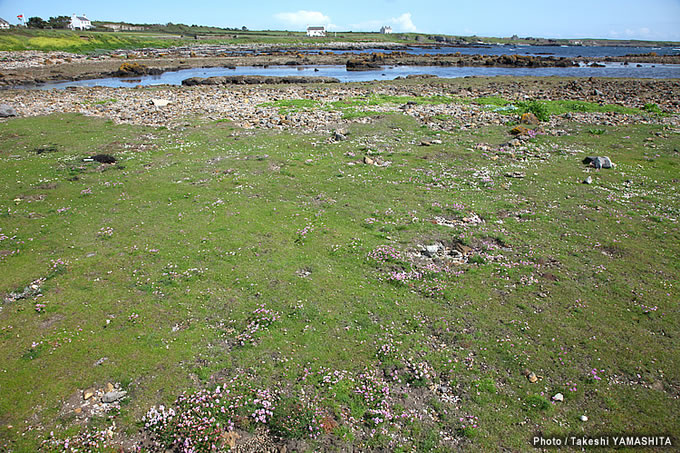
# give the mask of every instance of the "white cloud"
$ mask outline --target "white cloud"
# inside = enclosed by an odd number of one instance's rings
[[[329,25],[331,21],[330,17],[323,14],[323,12],[300,10],[296,12],[282,12],[274,15],[275,18],[289,26],[300,28],[317,25]]]
[[[398,31],[409,32],[416,32],[417,29],[411,18],[412,17],[411,13],[404,13],[396,19],[394,18],[390,20],[401,30]]]
[[[635,29],[631,28],[627,28],[623,31],[617,30],[610,30],[608,33],[608,37],[616,39],[662,39],[661,35],[657,33],[653,33],[650,28],[644,27]]]
[[[369,20],[354,24],[350,24],[350,29],[361,31],[375,31],[384,25],[390,25],[398,32],[415,32],[418,30],[412,20],[412,14],[407,12],[398,17],[394,17],[387,19]]]

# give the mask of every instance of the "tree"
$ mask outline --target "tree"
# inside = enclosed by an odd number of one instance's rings
[[[50,17],[48,21],[49,27],[53,29],[67,29],[70,24],[70,18],[67,16],[58,16],[56,17]]]
[[[42,18],[38,17],[30,17],[25,25],[29,28],[37,28],[42,29],[46,27],[47,26],[47,22],[45,22]]]
[[[243,26],[242,29],[242,31],[248,31],[248,28],[245,26]]]

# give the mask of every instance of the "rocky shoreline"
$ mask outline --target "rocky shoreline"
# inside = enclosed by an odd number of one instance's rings
[[[120,69],[126,66],[146,67],[149,74],[203,67],[271,66],[278,65],[298,66],[303,65],[345,65],[348,70],[367,70],[390,66],[518,67],[527,68],[554,67],[573,67],[583,63],[592,65],[601,62],[680,64],[680,56],[658,56],[650,54],[600,58],[569,58],[549,56],[495,55],[431,54],[415,55],[404,52],[399,45],[390,46],[383,43],[350,44],[334,43],[328,47],[318,48],[318,53],[308,53],[300,49],[288,49],[269,45],[225,46],[210,45],[164,49],[144,49],[132,51],[117,51],[99,55],[87,56],[62,52],[0,52],[0,87],[29,86],[52,81],[70,81],[129,75]],[[373,49],[372,44],[392,52],[352,53],[335,53],[331,50],[360,50]],[[133,76],[145,74],[132,72]]]
[[[680,82],[664,80],[559,79],[495,77],[445,80],[434,78],[420,78],[387,82],[265,85],[222,84],[193,86],[165,86],[145,88],[71,88],[64,90],[0,90],[0,103],[12,106],[20,116],[33,116],[60,113],[75,113],[106,118],[116,122],[158,127],[181,128],[189,126],[193,118],[202,121],[231,121],[238,127],[249,129],[257,128],[327,133],[345,126],[352,121],[369,122],[380,114],[403,113],[409,115],[430,129],[452,131],[504,124],[513,121],[514,117],[468,101],[487,96],[498,96],[515,102],[528,99],[585,101],[641,108],[646,104],[656,104],[664,112],[677,114],[667,116],[612,113],[586,113],[576,112],[563,116],[554,116],[547,127],[557,130],[564,121],[574,121],[589,124],[615,125],[654,122],[680,127]],[[367,99],[374,95],[422,97],[444,96],[461,101],[441,104],[414,103],[400,104],[359,105],[354,109],[359,115],[349,118],[345,117],[342,110],[334,107],[339,100],[349,102],[353,99]],[[276,103],[282,100],[307,100],[315,107],[283,109]]]

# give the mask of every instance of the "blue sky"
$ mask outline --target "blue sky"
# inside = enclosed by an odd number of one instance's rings
[[[85,14],[92,20],[108,20],[141,23],[179,23],[233,27],[245,26],[251,29],[302,30],[308,25],[325,25],[334,31],[376,31],[383,25],[389,25],[396,31],[504,37],[513,35],[558,38],[587,38],[648,39],[680,41],[680,0],[576,0],[553,2],[546,0],[510,1],[506,0],[466,1],[457,0],[420,2],[401,0],[296,1],[284,2],[269,0],[259,0],[254,3],[224,0],[198,1],[190,2],[175,0],[120,0],[105,2],[87,0],[0,0],[0,17],[16,24],[18,14],[47,18],[58,15]]]

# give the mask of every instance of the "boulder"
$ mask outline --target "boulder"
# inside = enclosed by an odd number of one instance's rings
[[[589,156],[582,160],[583,164],[589,165],[597,169],[606,168],[613,168],[614,165],[608,157],[604,156]]]
[[[532,125],[536,125],[540,124],[540,122],[536,115],[532,113],[528,112],[521,115],[520,122],[522,124]]]
[[[0,118],[13,117],[19,116],[16,110],[11,106],[6,104],[2,104],[1,106],[0,104]]]
[[[155,107],[166,107],[169,103],[170,105],[171,101],[164,99],[152,99],[151,102]]]
[[[514,127],[514,128],[510,130],[510,133],[514,135],[528,135],[530,130],[526,127],[522,125],[519,125]]]
[[[434,257],[440,250],[442,248],[440,244],[432,244],[434,245],[429,245],[424,247],[424,252],[426,256],[430,257]]]

